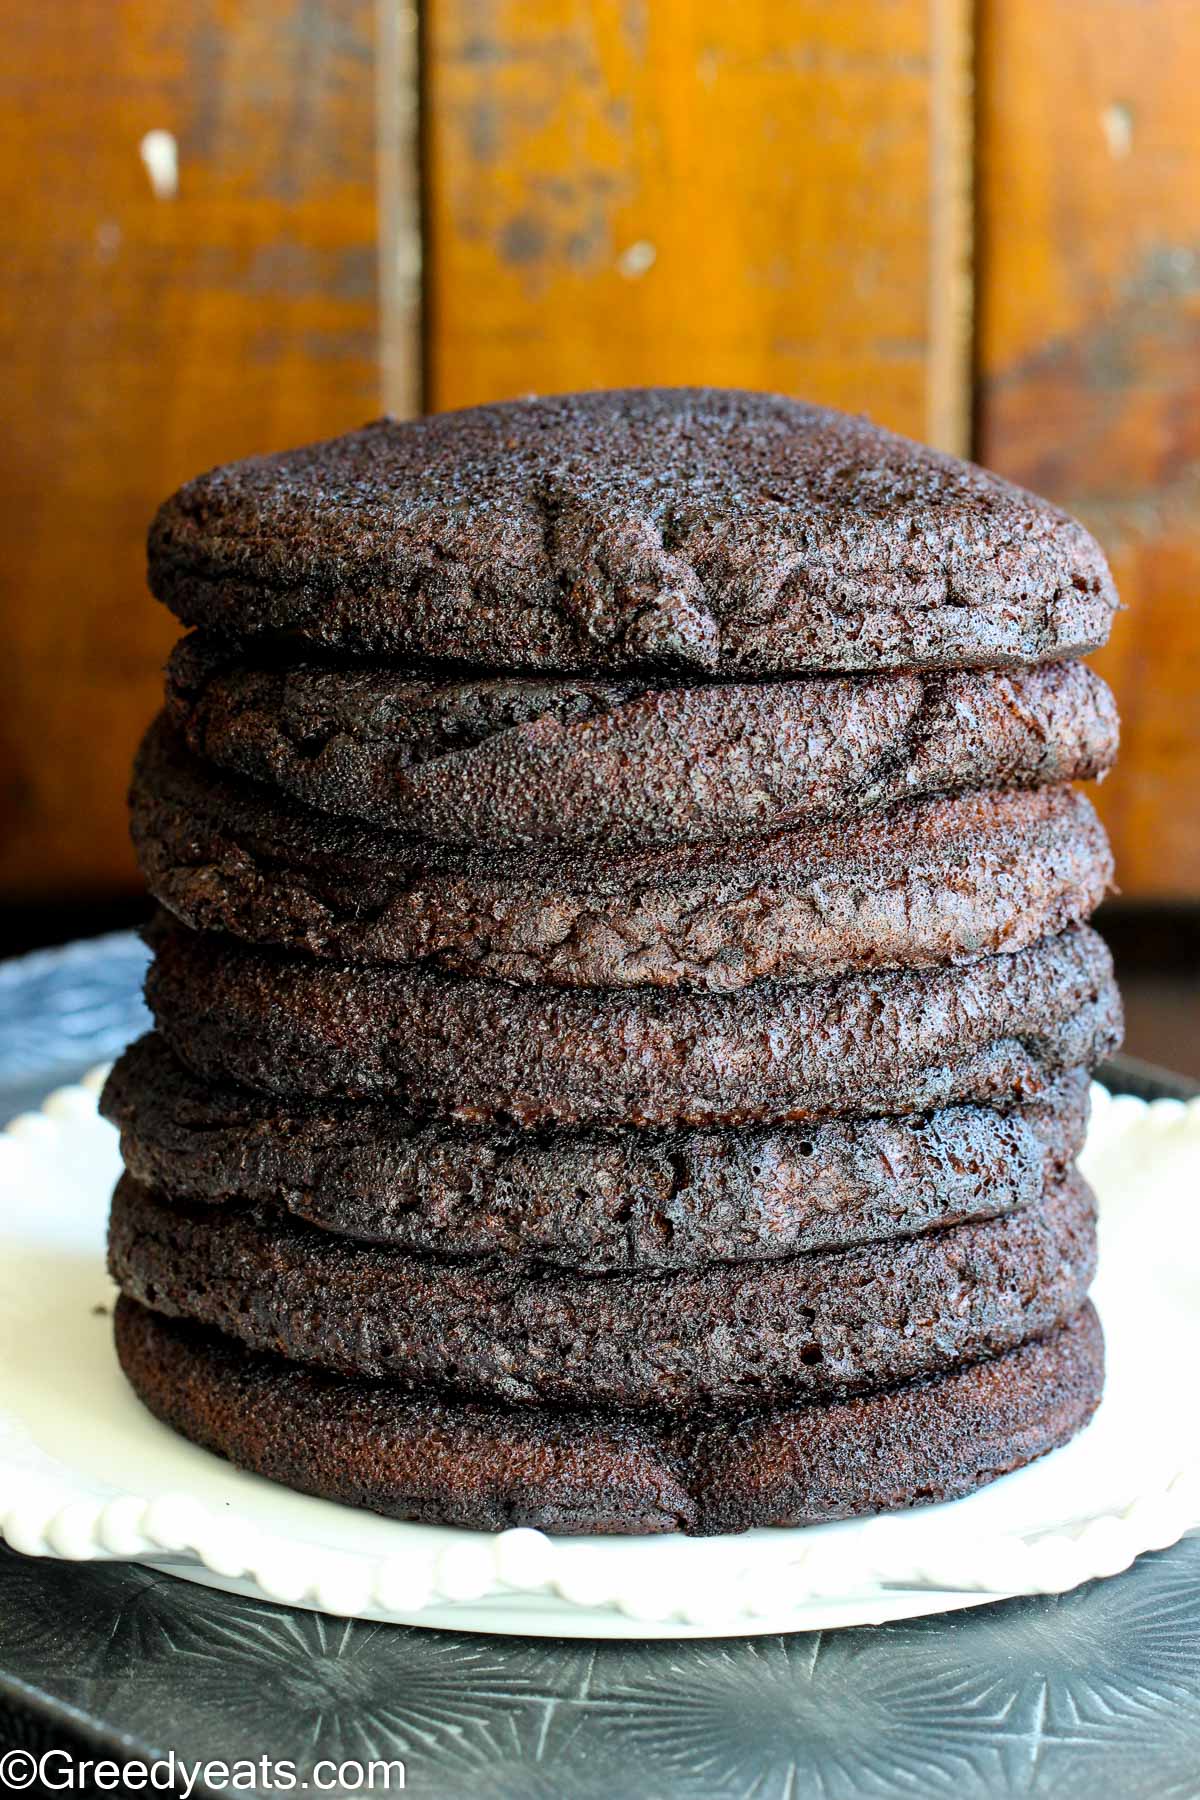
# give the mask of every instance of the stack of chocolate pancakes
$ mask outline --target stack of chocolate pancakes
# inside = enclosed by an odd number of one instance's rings
[[[1078,523],[985,472],[837,414],[759,393],[654,389],[536,400],[366,428],[331,443],[213,471],[168,500],[150,533],[151,585],[187,626],[134,774],[132,828],[158,913],[147,993],[157,1027],[118,1061],[103,1097],[126,1159],[110,1222],[120,1360],[147,1407],[188,1437],[275,1481],[391,1515],[489,1529],[524,1523],[564,1532],[719,1532],[872,1512],[960,1494],[1061,1444],[1088,1420],[1102,1391],[1103,1342],[1087,1297],[1095,1255],[1094,1200],[1073,1165],[1085,1130],[1089,1069],[1117,1045],[1121,1020],[1108,954],[1086,922],[1112,876],[1105,834],[1075,782],[1107,771],[1118,741],[1112,696],[1078,656],[1104,641],[1116,600],[1101,552]]]

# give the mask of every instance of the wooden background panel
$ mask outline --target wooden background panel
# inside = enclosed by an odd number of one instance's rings
[[[954,433],[963,321],[944,298],[962,291],[966,218],[961,166],[937,183],[930,168],[964,151],[966,90],[956,72],[964,54],[967,8],[956,0],[740,0],[738,5],[698,6],[687,0],[600,5],[584,0],[428,0],[423,65],[427,120],[427,362],[430,404],[444,408],[536,390],[697,381],[774,388],[864,411],[915,435]]]
[[[773,387],[848,406],[955,449],[968,447],[971,229],[979,240],[977,455],[1084,515],[1105,541],[1130,606],[1101,665],[1117,686],[1127,726],[1123,767],[1102,794],[1129,894],[1200,896],[1200,114],[1191,89],[1200,58],[1200,7],[1188,0],[909,0],[747,0],[709,7],[682,0],[425,0],[422,77],[426,107],[427,404],[449,406],[536,389],[689,379]],[[181,479],[212,462],[342,429],[379,410],[418,405],[414,13],[406,1],[356,0],[71,1],[37,8],[0,0],[7,53],[0,74],[1,235],[6,271],[0,314],[8,429],[0,453],[0,564],[8,701],[0,728],[0,897],[93,895],[133,884],[121,805],[128,760],[175,628],[143,594],[143,533],[155,503]],[[141,146],[153,129],[172,134],[179,168],[148,169]],[[968,86],[972,46],[980,89],[974,143]],[[970,216],[972,149],[978,158],[977,214]]]
[[[4,283],[0,293],[0,352],[5,370],[6,427],[0,452],[0,538],[6,702],[0,726],[0,890],[8,899],[96,894],[135,886],[123,812],[128,765],[138,734],[158,702],[160,663],[177,629],[144,591],[144,532],[155,505],[180,480],[215,462],[340,430],[378,412],[372,0],[195,0],[175,8],[152,0],[81,0],[36,6],[5,0],[0,122]],[[177,145],[177,182],[161,163],[156,195],[141,147],[148,131],[169,132]]]
[[[977,453],[981,459],[1080,514],[1102,539],[1129,610],[1116,621],[1112,645],[1095,661],[1117,691],[1125,728],[1121,763],[1099,797],[1115,842],[1121,890],[1140,897],[1200,897],[1200,110],[1194,89],[1200,62],[1200,5],[1182,0],[983,0],[977,56],[979,89],[978,338],[980,373]]]

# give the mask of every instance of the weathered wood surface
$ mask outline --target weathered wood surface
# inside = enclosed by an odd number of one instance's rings
[[[133,886],[122,811],[126,769],[174,626],[144,595],[141,542],[153,506],[181,478],[220,459],[290,444],[422,402],[437,408],[538,389],[694,379],[776,388],[853,408],[952,448],[975,454],[1083,514],[1108,547],[1129,607],[1101,664],[1117,687],[1126,723],[1125,756],[1102,794],[1126,894],[1200,896],[1200,111],[1192,93],[1200,49],[1197,0],[751,0],[701,6],[670,0],[426,0],[420,37],[426,139],[421,170],[414,153],[417,38],[414,0],[237,0],[167,7],[154,0],[65,0],[52,7],[1,0],[0,159],[5,189],[0,334],[7,411],[0,490],[0,563],[8,700],[0,726],[0,899],[114,893]],[[179,168],[152,159],[141,148],[155,129],[174,139]],[[418,342],[416,292],[424,262],[425,317]]]
[[[370,0],[204,0],[172,7],[145,0],[69,0],[43,6],[5,0],[0,85],[1,240],[0,338],[5,400],[0,526],[6,700],[0,724],[0,890],[6,898],[97,893],[135,884],[122,803],[135,737],[156,705],[160,663],[176,631],[144,591],[144,533],[155,504],[184,477],[229,456],[276,448],[354,424],[380,410],[376,306],[374,11]],[[179,163],[172,176],[169,143],[145,135],[169,132]]]
[[[965,8],[955,0],[837,0],[747,0],[711,7],[678,0],[602,5],[576,0],[431,0],[426,25],[429,401],[439,408],[539,390],[696,380],[777,389],[863,411],[919,436],[954,430],[965,413],[965,323],[955,297],[965,271],[965,189],[958,178],[966,139]],[[932,171],[949,157],[955,173],[935,184]]]
[[[1077,512],[1102,538],[1127,606],[1098,665],[1117,690],[1124,727],[1122,761],[1099,798],[1115,842],[1119,883],[1126,895],[1200,897],[1200,109],[1195,92],[1200,59],[1200,6],[1185,0],[985,0],[979,43],[978,458]]]

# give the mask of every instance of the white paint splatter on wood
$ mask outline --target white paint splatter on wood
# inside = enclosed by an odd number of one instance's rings
[[[159,199],[173,199],[178,195],[179,179],[178,145],[175,136],[165,129],[157,128],[147,132],[140,141],[139,153],[155,197]]]
[[[621,275],[627,279],[638,279],[652,267],[656,259],[657,252],[653,244],[644,240],[639,240],[626,248],[617,258],[617,267]]]
[[[1131,108],[1124,103],[1114,102],[1103,109],[1101,116],[1102,127],[1110,153],[1115,160],[1126,157],[1132,149],[1134,121]]]

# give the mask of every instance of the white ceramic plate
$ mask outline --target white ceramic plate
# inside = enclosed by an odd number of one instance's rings
[[[122,1380],[110,1343],[111,1289],[102,1252],[108,1195],[119,1169],[116,1135],[94,1108],[103,1070],[80,1086],[58,1090],[40,1113],[23,1115],[0,1138],[0,1531],[18,1551],[69,1558],[117,1557],[152,1562],[194,1580],[329,1612],[478,1631],[581,1637],[674,1637],[748,1634],[874,1622],[959,1608],[1014,1594],[1055,1591],[1126,1568],[1141,1551],[1166,1546],[1200,1523],[1200,1421],[1190,1382],[1200,1356],[1200,1102],[1142,1102],[1094,1089],[1094,1115],[1083,1167],[1101,1196],[1101,1270],[1095,1291],[1108,1339],[1109,1377],[1105,1401],[1092,1425],[1064,1450],[965,1499],[912,1512],[800,1530],[765,1530],[727,1538],[551,1538],[530,1529],[491,1535],[395,1522],[283,1490],[181,1440],[146,1414]]]

